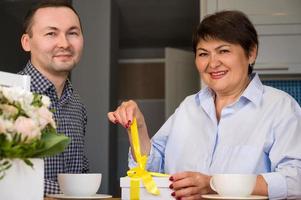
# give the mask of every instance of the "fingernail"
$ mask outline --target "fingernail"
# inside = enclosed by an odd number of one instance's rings
[[[168,179],[171,181],[174,181],[174,178],[172,176]]]
[[[170,184],[169,188],[172,189],[173,189],[173,184]]]
[[[114,121],[115,125],[116,124],[120,122],[117,120]]]
[[[175,196],[175,192],[173,192],[172,191],[171,196]]]
[[[131,120],[128,120],[128,124],[131,124]]]
[[[177,200],[181,200],[181,197],[180,197],[178,198],[177,199]]]
[[[130,127],[126,124],[125,127],[127,129]]]

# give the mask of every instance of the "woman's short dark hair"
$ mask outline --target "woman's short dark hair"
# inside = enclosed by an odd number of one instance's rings
[[[244,49],[246,55],[248,56],[253,49],[254,48],[258,47],[258,37],[257,32],[254,26],[247,16],[243,13],[239,11],[231,10],[226,11],[220,11],[210,15],[207,15],[198,26],[196,30],[193,35],[193,50],[196,54],[196,49],[198,44],[200,40],[216,39],[239,45]],[[249,74],[252,73],[254,62],[249,68]]]
[[[38,9],[42,8],[55,7],[66,7],[71,9],[77,16],[79,20],[81,29],[82,29],[80,18],[78,14],[74,8],[73,7],[70,0],[44,0],[34,3],[32,6],[28,11],[23,21],[23,32],[24,34],[27,33],[31,36],[32,36],[32,32],[31,32],[33,17]]]

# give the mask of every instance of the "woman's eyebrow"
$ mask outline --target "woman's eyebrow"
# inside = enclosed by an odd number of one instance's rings
[[[198,50],[196,51],[200,50],[208,52],[209,51],[201,47],[200,47],[196,49]]]
[[[224,45],[221,45],[215,48],[217,50],[224,47],[230,47],[230,45],[226,44],[222,44]]]

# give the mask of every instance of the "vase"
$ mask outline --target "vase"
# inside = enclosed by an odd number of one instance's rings
[[[44,180],[44,163],[43,159],[28,159],[33,163],[33,167],[28,166],[23,160],[17,159],[12,159],[12,165],[5,173],[4,178],[0,180],[0,199],[3,200],[43,200]]]

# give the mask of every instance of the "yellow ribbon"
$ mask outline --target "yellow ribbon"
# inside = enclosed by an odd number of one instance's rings
[[[148,192],[154,195],[159,195],[160,193],[159,189],[157,187],[155,182],[152,178],[152,176],[168,176],[167,174],[163,174],[154,172],[149,172],[145,169],[147,161],[147,157],[146,155],[142,156],[141,154],[140,147],[139,137],[136,118],[135,117],[131,126],[130,125],[131,134],[133,149],[136,159],[137,163],[137,166],[127,171],[127,174],[130,178],[130,199],[133,200],[139,200],[140,190],[140,180],[142,179],[143,184]]]

